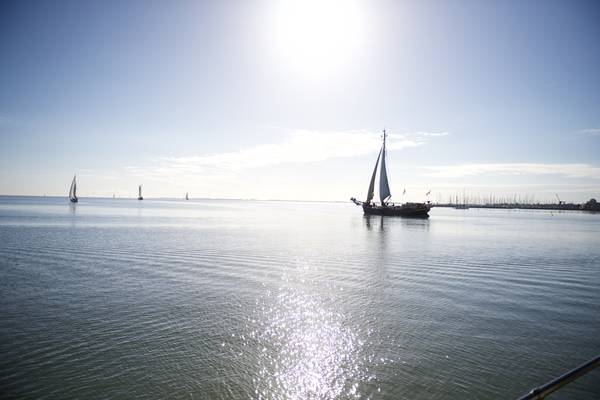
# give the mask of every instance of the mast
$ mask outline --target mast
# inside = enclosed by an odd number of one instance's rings
[[[381,205],[384,205],[385,200],[391,196],[387,175],[386,165],[385,161],[386,157],[386,137],[387,135],[385,129],[383,131],[383,143],[381,152],[382,154],[382,159],[381,166],[379,191],[380,197]]]

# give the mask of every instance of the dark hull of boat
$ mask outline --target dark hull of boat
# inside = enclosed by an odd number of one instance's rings
[[[363,203],[363,210],[365,215],[397,216],[411,218],[428,218],[429,216],[430,206],[423,204],[406,205],[394,206],[368,206]]]
[[[70,202],[75,203],[79,202],[78,201],[78,199],[76,198],[72,198],[71,197]]]
[[[140,196],[139,198],[138,196],[138,200],[143,200],[144,198]]]

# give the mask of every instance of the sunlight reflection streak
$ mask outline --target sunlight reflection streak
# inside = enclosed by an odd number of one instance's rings
[[[360,356],[364,341],[360,339],[360,330],[346,324],[344,313],[335,310],[327,304],[326,300],[301,288],[284,287],[280,289],[269,307],[264,301],[268,295],[261,301],[258,318],[252,320],[255,324],[251,336],[260,343],[263,350],[258,359],[260,373],[255,382],[256,394],[261,398],[282,398],[303,399],[307,398],[332,399],[342,395],[351,396],[356,393],[358,385],[366,376],[366,368]]]

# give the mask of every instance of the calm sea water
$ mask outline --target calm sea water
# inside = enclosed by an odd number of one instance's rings
[[[512,399],[600,353],[600,215],[531,211],[433,209],[430,220],[366,217],[353,204],[282,202],[81,199],[77,206],[57,198],[0,197],[0,390],[4,396],[17,398],[348,399]],[[595,371],[550,397],[557,399],[600,398],[600,371]]]

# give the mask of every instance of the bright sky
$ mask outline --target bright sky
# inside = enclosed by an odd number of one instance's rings
[[[73,175],[77,173],[80,196],[136,196],[137,184],[144,184],[145,197],[204,197],[328,200],[364,199],[384,126],[391,133],[388,163],[392,199],[403,200],[424,200],[425,191],[432,189],[432,201],[465,190],[471,194],[528,194],[547,201],[557,193],[565,201],[583,201],[600,195],[600,3],[596,1],[357,1],[353,0],[245,1],[139,1],[0,1],[0,194],[66,195]]]

